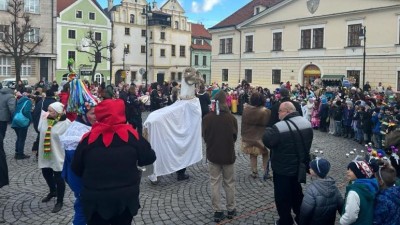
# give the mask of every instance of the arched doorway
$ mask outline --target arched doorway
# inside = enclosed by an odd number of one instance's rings
[[[307,86],[312,84],[316,78],[321,77],[321,72],[318,66],[317,66],[313,64],[309,64],[311,65],[306,66],[303,72],[303,86]]]

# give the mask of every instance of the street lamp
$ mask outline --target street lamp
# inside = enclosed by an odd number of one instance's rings
[[[359,39],[362,40],[364,40],[363,49],[363,67],[362,84],[362,88],[364,88],[365,82],[365,70],[366,54],[366,26],[364,26],[360,31],[359,35]]]
[[[146,79],[145,86],[146,91],[147,91],[148,79],[148,27],[149,19],[152,15],[152,12],[150,3],[147,3],[145,7],[143,8],[142,15],[144,15],[146,19],[146,24],[145,45],[146,43],[145,52],[146,56],[145,57],[145,72],[143,75],[145,78]]]
[[[123,54],[123,60],[122,58],[123,62],[123,67],[122,69],[125,74],[124,77],[126,76],[125,65],[125,58],[126,56],[129,52],[128,46],[126,45],[124,45]]]

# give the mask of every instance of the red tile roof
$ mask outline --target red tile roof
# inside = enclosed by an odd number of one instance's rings
[[[268,8],[284,0],[253,0],[225,19],[209,29],[214,29],[228,27],[237,25],[247,20],[253,16],[254,12],[254,7],[259,6],[264,6]]]
[[[209,39],[211,40],[211,35],[205,28],[203,24],[193,24],[192,22],[191,27],[192,28],[191,31],[192,37],[199,37]]]
[[[206,42],[204,40],[204,44],[203,45],[193,44],[192,43],[191,47],[193,50],[198,50],[211,51],[211,45],[210,45]]]
[[[62,11],[66,8],[73,4],[76,0],[57,0],[57,14],[59,15],[61,11]]]

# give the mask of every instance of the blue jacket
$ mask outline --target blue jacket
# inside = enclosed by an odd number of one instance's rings
[[[378,116],[379,116],[380,113],[376,113],[376,114],[372,116],[371,120],[373,124],[372,132],[375,134],[379,134],[381,130],[381,121]]]
[[[32,107],[32,103],[30,99],[28,97],[24,96],[17,101],[17,104],[14,113],[13,118],[14,118],[17,113],[21,110],[25,103],[26,102],[27,102],[22,112],[24,116],[26,116],[30,121],[31,123],[32,119],[31,111]],[[13,128],[22,128],[15,124],[14,120],[13,120],[11,126]],[[29,128],[29,125],[28,126]]]
[[[400,186],[394,186],[380,191],[376,197],[375,201],[374,210],[374,224],[385,225],[400,225]]]

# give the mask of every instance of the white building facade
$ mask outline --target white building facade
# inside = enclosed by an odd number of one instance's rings
[[[185,15],[185,12],[177,0],[168,0],[160,9],[154,1],[151,6],[151,10],[147,10],[148,17],[142,12],[148,3],[144,0],[122,0],[120,5],[112,6],[112,1],[109,1],[109,12],[113,25],[113,43],[115,43],[115,48],[113,51],[113,73],[115,77],[115,83],[122,81],[139,84],[177,80],[180,81],[184,69],[190,65],[190,53],[191,37],[190,26]],[[145,75],[146,69],[146,53],[147,55],[147,81]],[[146,28],[146,18],[148,18],[148,25]],[[146,46],[146,34],[147,38],[147,49]]]

